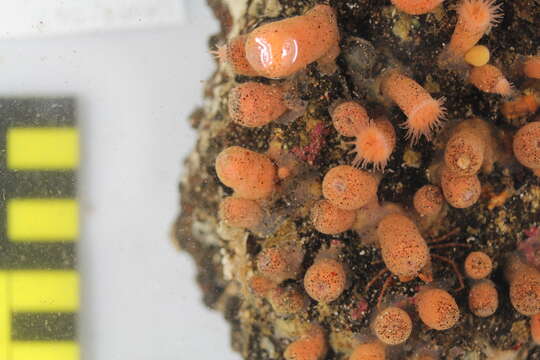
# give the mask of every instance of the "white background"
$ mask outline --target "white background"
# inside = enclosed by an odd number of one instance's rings
[[[178,212],[179,197],[177,187],[183,159],[193,146],[195,135],[186,122],[187,116],[196,105],[201,103],[203,82],[210,74],[214,66],[207,50],[207,37],[219,28],[203,1],[147,0],[0,0],[0,96],[54,95],[75,95],[79,103],[79,120],[82,134],[83,154],[80,188],[83,234],[79,249],[82,278],[82,309],[80,333],[84,360],[240,359],[229,347],[229,328],[220,314],[204,308],[201,302],[201,293],[196,285],[193,261],[185,254],[176,252],[169,239],[171,225]],[[104,4],[109,4],[109,11],[102,12]]]

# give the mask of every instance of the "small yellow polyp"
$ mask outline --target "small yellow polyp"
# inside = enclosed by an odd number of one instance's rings
[[[484,65],[488,63],[490,58],[490,53],[488,48],[482,45],[476,45],[468,51],[465,55],[465,61],[470,64],[474,66],[479,67]]]
[[[29,270],[27,271],[12,271],[10,276],[11,284],[11,296],[10,303],[12,311],[19,312],[74,312],[78,310],[79,306],[79,277],[76,271],[57,271],[35,270]]]
[[[13,199],[8,202],[7,211],[7,230],[8,238],[12,241],[30,242],[35,241],[75,241],[78,235],[78,205],[76,199]]]
[[[79,142],[78,133],[76,129],[72,127],[50,127],[34,128],[14,127],[7,130],[7,165],[9,169],[16,170],[67,170],[76,168],[79,163]]]
[[[62,341],[54,342],[22,341],[12,342],[11,349],[11,354],[12,352],[11,360],[79,360],[79,348],[77,344],[73,342]]]

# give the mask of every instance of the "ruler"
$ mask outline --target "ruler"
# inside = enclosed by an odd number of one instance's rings
[[[76,196],[77,170],[79,163],[79,135],[76,126],[75,100],[68,98],[0,98],[0,360],[75,360],[80,358],[76,331],[77,313],[79,309],[79,275],[76,268],[76,242],[79,236],[79,218],[78,201]]]

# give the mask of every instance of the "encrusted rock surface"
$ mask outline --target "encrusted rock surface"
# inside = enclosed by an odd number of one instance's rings
[[[234,75],[226,65],[220,64],[206,85],[204,106],[194,111],[189,120],[199,135],[195,149],[185,161],[186,173],[180,184],[181,212],[174,228],[174,236],[181,249],[190,253],[196,261],[198,269],[197,279],[206,305],[223,312],[232,327],[232,347],[246,359],[280,359],[296,324],[302,321],[317,321],[326,329],[331,349],[326,359],[347,359],[353,336],[369,334],[369,322],[375,307],[380,286],[364,292],[365,285],[381,269],[380,250],[360,242],[357,234],[350,231],[332,237],[315,231],[309,220],[309,208],[299,208],[294,217],[284,219],[274,233],[266,237],[222,224],[218,217],[219,202],[232,191],[221,184],[213,166],[217,154],[228,146],[240,145],[255,151],[266,152],[271,140],[278,141],[285,150],[306,148],[313,139],[313,129],[328,128],[321,133],[323,146],[306,164],[319,181],[329,168],[341,164],[350,164],[354,156],[333,128],[327,109],[334,100],[344,98],[357,99],[373,111],[386,111],[395,125],[406,119],[397,107],[387,107],[373,89],[376,76],[389,65],[399,64],[436,97],[446,96],[448,125],[473,115],[479,116],[496,126],[500,138],[507,141],[523,121],[511,124],[500,115],[501,97],[481,92],[454,74],[437,68],[435,58],[450,37],[456,21],[455,0],[449,0],[433,14],[412,17],[398,11],[386,0],[337,0],[329,2],[337,11],[342,40],[337,72],[329,76],[322,76],[314,65],[310,65],[298,82],[298,90],[308,105],[306,114],[291,124],[272,123],[260,128],[245,128],[232,122],[227,111],[227,94],[234,85],[249,78]],[[454,293],[463,316],[456,326],[447,331],[435,332],[421,325],[416,316],[411,340],[389,352],[395,359],[404,359],[425,344],[439,349],[442,359],[478,359],[504,354],[496,351],[511,351],[508,359],[540,359],[540,349],[531,344],[528,333],[528,319],[514,311],[508,297],[508,286],[503,275],[505,258],[526,236],[524,231],[540,225],[540,178],[510,160],[503,165],[497,164],[492,174],[480,176],[483,192],[479,202],[468,209],[447,208],[444,221],[422,232],[426,238],[443,235],[458,227],[460,231],[450,240],[470,244],[470,249],[455,247],[431,250],[462,265],[468,251],[481,249],[493,258],[495,267],[492,277],[500,293],[500,308],[489,318],[477,318],[467,309],[467,291]],[[307,311],[295,317],[278,316],[267,301],[252,295],[245,284],[255,270],[254,259],[264,246],[290,241],[302,244],[306,252],[301,274],[309,267],[319,249],[334,239],[342,240],[344,247],[341,257],[351,271],[351,286],[334,302],[324,306],[311,301]],[[528,82],[516,73],[517,56],[537,53],[540,42],[540,2],[536,0],[500,1],[504,16],[500,24],[480,41],[491,49],[492,62],[501,67],[518,88],[539,87],[538,83]],[[405,131],[396,126],[399,141],[379,187],[378,199],[411,206],[413,193],[430,180],[429,166],[443,149],[442,135],[430,143],[423,139],[412,148],[404,139]],[[210,39],[209,51],[232,36],[247,32],[266,21],[301,14],[314,5],[317,1],[299,0],[208,0],[223,30]],[[445,263],[433,262],[436,281],[450,289],[457,287],[457,279]],[[391,286],[387,296],[397,299],[414,295],[423,282],[416,280]],[[290,284],[302,287],[302,277]],[[281,206],[286,208],[288,199],[283,199]]]

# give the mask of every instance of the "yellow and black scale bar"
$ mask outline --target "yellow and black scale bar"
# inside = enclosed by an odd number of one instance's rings
[[[80,358],[76,329],[77,313],[79,309],[79,277],[76,267],[76,242],[79,236],[79,213],[76,195],[76,173],[79,163],[79,137],[75,122],[75,100],[67,98],[0,98],[0,360],[76,360]]]

